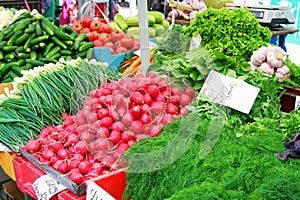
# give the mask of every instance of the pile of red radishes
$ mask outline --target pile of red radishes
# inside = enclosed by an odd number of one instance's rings
[[[82,109],[74,116],[68,115],[66,116],[63,124],[55,126],[49,126],[43,129],[38,136],[27,143],[23,150],[31,153],[40,161],[45,164],[52,167],[62,173],[67,175],[74,183],[79,184],[87,180],[123,167],[121,157],[130,146],[144,137],[153,137],[159,135],[163,126],[179,116],[187,114],[188,110],[184,107],[189,105],[195,96],[192,88],[188,87],[183,91],[177,87],[173,87],[165,80],[152,73],[148,73],[147,76],[133,78],[126,77],[119,80],[105,83],[95,90],[91,91],[85,101]]]

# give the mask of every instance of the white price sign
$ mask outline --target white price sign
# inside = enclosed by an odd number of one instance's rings
[[[247,114],[249,113],[256,98],[260,90],[260,89],[251,85],[247,83],[242,80],[226,76],[215,71],[211,70],[199,94],[198,99],[202,93],[206,94],[209,98],[209,99],[215,103],[224,105],[239,111]]]
[[[44,175],[35,180],[35,181],[32,185],[35,191],[38,200],[48,200],[53,196],[61,191],[66,189],[66,188],[47,175]]]
[[[87,186],[86,196],[86,200],[117,200],[113,197],[103,189],[94,182],[89,182]]]
[[[296,96],[295,105],[295,110],[296,110],[300,109],[300,96]]]

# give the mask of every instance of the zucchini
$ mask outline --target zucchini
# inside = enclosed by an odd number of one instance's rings
[[[42,36],[43,34],[39,21],[38,23],[38,20],[35,26],[36,35],[38,36]]]
[[[10,24],[14,24],[22,20],[23,19],[32,18],[31,13],[27,11],[26,11],[22,13]]]
[[[65,44],[56,37],[54,36],[52,36],[51,39],[52,41],[63,49],[67,49],[67,48],[66,44]]]
[[[45,63],[56,63],[59,61],[57,59],[49,58],[42,58],[39,60]]]
[[[124,33],[124,32],[115,21],[111,21],[113,22],[110,22],[110,26],[111,30],[116,31],[116,30],[122,33]]]
[[[88,49],[86,54],[86,58],[89,59],[89,60],[94,58],[94,52],[93,54],[94,48],[89,48],[91,49]]]
[[[114,17],[114,20],[123,31],[126,31],[128,27],[128,25],[125,19],[121,14],[117,13]]]

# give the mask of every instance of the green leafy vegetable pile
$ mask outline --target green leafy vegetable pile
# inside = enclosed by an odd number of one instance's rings
[[[188,36],[195,36],[199,34],[202,38],[201,46],[207,50],[216,50],[223,53],[227,56],[233,57],[236,61],[236,65],[249,61],[252,54],[256,49],[269,43],[272,35],[270,30],[266,27],[262,27],[257,19],[246,9],[241,8],[239,9],[230,10],[226,8],[218,9],[211,8],[201,13],[197,13],[196,18],[182,31]]]
[[[273,119],[268,118],[238,127],[234,127],[230,124],[226,124],[223,129],[220,137],[213,149],[208,155],[201,159],[199,157],[199,150],[202,144],[208,128],[210,120],[202,117],[199,120],[199,127],[194,139],[185,154],[178,159],[163,168],[151,172],[139,173],[133,173],[127,172],[127,185],[125,193],[125,198],[129,196],[132,199],[170,199],[168,200],[190,199],[297,199],[300,195],[297,181],[300,175],[299,167],[300,161],[296,159],[290,159],[283,162],[277,158],[274,154],[284,150],[283,144],[287,139],[295,134],[300,127],[297,122],[300,118],[300,112],[296,111]],[[136,152],[140,153],[151,152],[155,152],[169,143],[175,138],[179,124],[179,119],[163,128],[161,135],[155,138],[141,140],[130,148],[129,152]],[[129,169],[137,165],[135,158],[129,159]]]

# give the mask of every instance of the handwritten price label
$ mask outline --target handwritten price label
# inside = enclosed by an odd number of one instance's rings
[[[66,189],[66,188],[47,175],[44,175],[35,180],[35,181],[32,185],[35,191],[38,200],[48,200],[53,196],[61,191]]]
[[[256,98],[260,90],[260,89],[251,85],[247,83],[242,80],[226,76],[215,71],[211,70],[199,94],[198,98],[200,98],[201,94],[205,93],[208,98],[215,103],[224,105],[239,111],[247,114],[249,113]]]
[[[86,196],[86,200],[116,200],[111,195],[104,190],[94,182],[89,182],[87,188]]]

